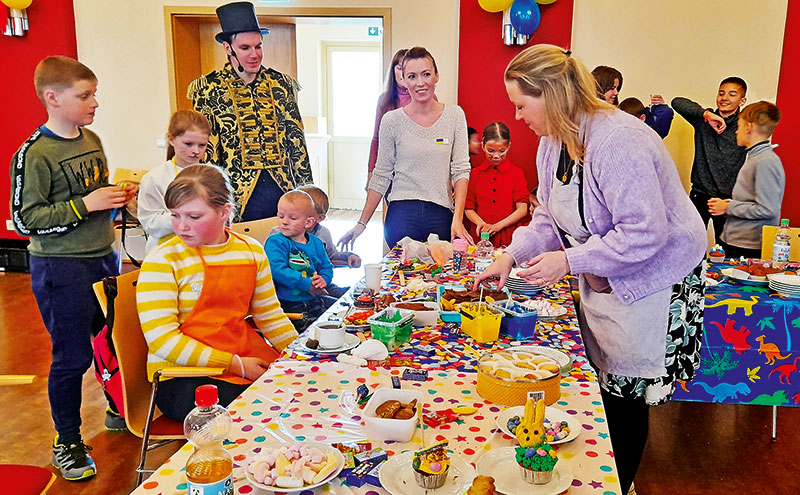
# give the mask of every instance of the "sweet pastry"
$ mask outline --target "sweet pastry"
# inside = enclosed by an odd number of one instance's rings
[[[409,419],[415,416],[416,410],[416,398],[409,403],[405,403],[395,400],[389,400],[383,403],[376,408],[375,413],[376,417],[392,419]]]
[[[725,252],[719,244],[715,244],[712,248],[709,249],[709,257],[712,262],[720,262],[724,261],[725,257]]]
[[[370,294],[366,292],[355,298],[354,302],[354,306],[358,308],[367,308],[371,309],[375,307],[375,298]]]
[[[546,484],[551,481],[554,468],[558,460],[555,450],[545,441],[546,433],[544,425],[545,405],[544,400],[527,399],[524,416],[516,430],[515,434],[520,446],[515,449],[515,459],[520,468],[524,481],[533,484]]]
[[[412,463],[412,467],[414,471],[416,481],[420,487],[427,489],[434,489],[439,488],[444,485],[449,471],[450,461],[447,451],[448,442],[444,441],[431,447],[414,452]]]
[[[553,360],[547,357],[536,354],[524,352],[505,352],[501,351],[495,353],[480,362],[479,367],[480,371],[493,374],[500,378],[537,380],[550,378],[560,373],[560,366]]]
[[[493,477],[480,475],[474,478],[473,483],[465,495],[495,495],[496,491]]]

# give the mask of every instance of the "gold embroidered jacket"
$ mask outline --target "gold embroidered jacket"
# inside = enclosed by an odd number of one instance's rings
[[[313,182],[302,122],[297,103],[298,84],[294,79],[273,69],[261,68],[253,82],[249,86],[234,71],[228,62],[223,69],[214,71],[193,81],[189,86],[187,97],[193,101],[194,108],[205,115],[211,124],[212,129],[206,161],[220,166],[226,170],[232,182],[235,199],[240,207],[239,216],[243,213],[261,172],[265,170],[284,191]]]

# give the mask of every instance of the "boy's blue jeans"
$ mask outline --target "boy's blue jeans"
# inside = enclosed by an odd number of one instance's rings
[[[52,257],[30,256],[31,284],[44,324],[51,338],[52,348],[52,361],[49,373],[48,391],[52,416],[60,441],[71,441],[80,439],[82,377],[92,364],[93,356],[92,337],[102,329],[105,319],[91,285],[107,276],[117,275],[118,259],[115,252],[105,256],[88,258]]]

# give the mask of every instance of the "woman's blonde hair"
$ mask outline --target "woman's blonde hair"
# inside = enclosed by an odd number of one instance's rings
[[[227,176],[223,170],[217,166],[208,164],[209,165],[193,165],[185,167],[170,184],[165,193],[165,203],[168,209],[176,208],[196,198],[200,198],[206,201],[208,205],[215,209],[219,210],[229,204],[235,207],[233,189]]]
[[[579,134],[581,116],[586,113],[592,114],[602,110],[614,110],[613,106],[597,98],[595,79],[583,64],[572,56],[570,51],[549,44],[539,44],[528,48],[518,54],[507,66],[504,76],[506,81],[516,81],[524,94],[535,97],[544,97],[545,115],[548,134],[562,141],[566,146],[570,156],[574,159],[581,159],[585,151]]]

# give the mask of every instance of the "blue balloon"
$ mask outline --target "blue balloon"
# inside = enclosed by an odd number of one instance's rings
[[[528,36],[532,35],[539,27],[541,19],[541,14],[537,3],[532,0],[515,0],[511,7],[510,16],[511,25],[517,33]]]

